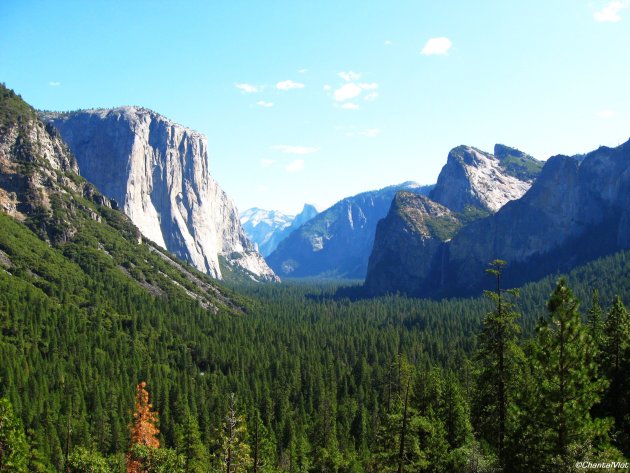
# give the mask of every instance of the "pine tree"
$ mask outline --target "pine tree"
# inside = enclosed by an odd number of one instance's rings
[[[486,315],[483,321],[483,328],[479,338],[479,347],[476,354],[477,370],[476,394],[473,405],[474,417],[476,429],[480,436],[495,448],[501,465],[506,465],[507,451],[506,447],[513,430],[515,399],[523,358],[523,353],[517,342],[519,328],[516,321],[520,316],[514,309],[513,303],[506,295],[512,298],[518,296],[518,292],[513,290],[504,291],[501,286],[502,272],[506,262],[501,260],[495,260],[490,263],[491,268],[486,271],[496,278],[496,292],[486,291],[485,295],[495,304],[494,310]]]
[[[599,293],[597,289],[592,289],[592,297],[591,306],[587,313],[587,324],[588,330],[594,342],[599,349],[601,349],[604,341],[604,327],[603,312],[599,300]]]
[[[201,435],[199,430],[199,426],[195,418],[189,413],[187,413],[184,420],[181,443],[182,443],[181,452],[185,459],[184,469],[186,473],[203,473],[207,471],[209,463],[208,451],[201,441]]]
[[[143,381],[136,386],[135,410],[133,415],[134,419],[133,423],[130,427],[131,447],[138,445],[157,449],[160,445],[158,438],[159,430],[157,427],[158,419],[158,413],[152,410],[152,404],[149,403],[149,394],[146,388],[146,382]],[[130,452],[127,457],[127,473],[142,473],[142,462],[134,455]]]
[[[235,395],[232,392],[228,397],[228,410],[223,422],[221,452],[222,470],[226,473],[239,473],[247,471],[252,465],[249,446],[245,440],[247,437],[247,428],[243,416],[238,414]]]
[[[589,455],[584,446],[595,444],[597,439],[605,438],[607,427],[605,423],[591,418],[590,409],[599,400],[600,394],[605,387],[606,381],[598,378],[596,365],[593,358],[596,351],[594,342],[588,333],[578,310],[579,303],[567,286],[565,279],[560,279],[548,303],[549,317],[538,324],[536,342],[534,346],[534,374],[538,384],[533,415],[543,442],[541,449],[543,463],[542,467],[548,471],[568,470],[580,456]]]
[[[609,311],[604,328],[604,334],[602,346],[603,369],[610,383],[605,395],[603,403],[606,412],[613,416],[618,439],[616,443],[623,448],[626,452],[630,451],[630,381],[628,377],[628,369],[630,369],[630,316],[620,297],[616,296],[613,305]]]
[[[25,434],[20,421],[14,414],[12,405],[7,398],[0,398],[0,472],[23,473],[27,473],[28,455],[28,447]]]

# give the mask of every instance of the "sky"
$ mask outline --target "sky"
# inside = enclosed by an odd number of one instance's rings
[[[492,152],[495,142],[513,146],[544,160],[553,155],[585,153],[602,145],[615,146],[630,139],[630,0],[429,1],[413,0],[305,0],[121,1],[117,0],[67,1],[1,0],[0,5],[0,79],[37,109],[65,110],[132,105],[146,106],[181,124],[204,133],[208,137],[210,172],[242,211],[253,206],[296,214],[308,202],[322,210],[346,196],[410,180],[425,184],[434,183],[452,148],[465,143]]]

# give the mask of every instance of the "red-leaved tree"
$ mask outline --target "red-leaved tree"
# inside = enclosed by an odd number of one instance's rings
[[[142,381],[136,387],[136,393],[135,408],[133,416],[134,418],[133,422],[130,426],[131,442],[131,450],[136,445],[140,445],[155,448],[159,448],[160,445],[157,436],[160,430],[157,428],[158,418],[158,413],[152,410],[152,404],[149,403],[149,394],[146,388],[146,382]],[[143,473],[143,468],[141,461],[134,457],[131,451],[127,456],[127,473]]]

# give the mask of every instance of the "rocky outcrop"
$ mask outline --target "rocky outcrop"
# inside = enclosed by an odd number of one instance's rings
[[[537,170],[543,165],[523,152],[501,145],[496,145],[495,151],[499,156],[490,154],[469,146],[459,146],[450,151],[446,164],[439,174],[437,184],[430,194],[431,199],[456,212],[463,212],[472,208],[492,213],[497,211],[508,202],[520,198],[530,187]]]
[[[275,251],[267,257],[267,261],[275,272],[281,276],[298,277],[364,278],[367,270],[368,261],[374,241],[374,235],[378,221],[386,215],[397,191],[408,190],[414,193],[425,194],[432,188],[411,182],[407,182],[402,184],[388,187],[377,191],[366,192],[340,201],[311,219],[284,239]]]
[[[437,251],[441,256],[407,281],[404,290],[416,295],[431,296],[457,296],[477,294],[483,289],[485,278],[484,271],[489,261],[499,258],[509,261],[509,269],[504,272],[505,285],[517,286],[552,273],[567,271],[584,262],[630,247],[630,141],[616,148],[602,147],[586,155],[580,160],[566,156],[556,156],[549,159],[529,191],[522,198],[507,202],[496,214],[468,223]],[[411,264],[423,265],[426,260],[426,252],[419,257],[413,255]],[[415,231],[412,238],[421,242],[425,238],[421,232]],[[378,287],[371,287],[372,293],[385,292]],[[368,274],[368,280],[378,278],[379,274]],[[431,286],[424,283],[429,277],[435,282]],[[400,285],[386,290],[404,289]],[[388,250],[395,253],[398,248],[394,246]],[[382,242],[376,241],[375,249]]]
[[[64,113],[42,113],[43,117],[56,127],[76,157],[81,174],[96,185],[104,194],[116,200],[122,209],[138,227],[143,235],[203,271],[217,278],[221,278],[219,256],[224,257],[230,265],[243,268],[259,279],[274,280],[275,276],[247,238],[241,227],[235,206],[211,176],[208,169],[207,139],[201,134],[179,125],[148,109],[136,107],[123,107]]]
[[[80,195],[98,206],[113,208],[116,204],[96,190],[92,184],[79,177],[77,163],[55,128],[42,122],[34,110],[12,91],[0,84],[0,210],[21,222],[26,222],[42,238],[51,243],[65,243],[78,233],[78,226],[72,217],[79,213],[84,213],[94,220],[100,221],[100,215],[87,203],[74,201],[71,195]]]
[[[296,215],[288,215],[278,211],[272,210],[271,211],[258,208],[251,208],[241,213],[240,220],[244,230],[249,239],[256,245],[259,252],[265,257],[272,253],[277,247],[289,234],[312,218],[317,215],[318,211],[313,205],[305,204],[302,211]]]
[[[365,286],[372,295],[398,291],[413,294],[428,292],[436,283],[433,277],[434,268],[439,266],[444,248],[443,243],[459,230],[461,224],[456,215],[445,207],[423,196],[404,191],[397,193],[386,217],[379,222],[377,226],[374,246],[369,261]]]

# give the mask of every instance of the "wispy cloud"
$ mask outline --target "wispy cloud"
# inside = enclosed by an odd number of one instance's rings
[[[379,96],[378,92],[376,92],[374,91],[367,94],[364,98],[365,101],[374,101]]]
[[[342,109],[351,110],[357,110],[360,108],[359,105],[355,104],[356,103],[346,102],[348,103],[344,103],[341,107]]]
[[[347,71],[349,72],[339,72],[338,75],[340,77],[344,80],[348,82],[354,81],[358,80],[361,76],[361,75],[362,74],[351,71]]]
[[[253,84],[241,83],[234,83],[235,87],[240,90],[244,93],[255,93],[260,91],[261,90],[261,86],[251,85]]]
[[[593,13],[594,19],[599,22],[618,22],[621,20],[620,11],[627,7],[629,3],[627,0],[614,0],[606,5],[600,10]]]
[[[385,40],[384,43],[385,46],[389,46],[393,45],[393,41],[389,40]]]
[[[305,87],[306,86],[302,83],[296,82],[292,80],[284,80],[286,81],[281,81],[276,84],[276,88],[280,90],[284,90],[285,91],[293,89],[301,89]]]
[[[61,82],[55,81],[51,81],[50,83],[49,81],[49,86],[52,87],[57,87],[61,86]]]
[[[599,118],[605,119],[614,117],[616,114],[615,110],[610,109],[603,109],[605,110],[598,111],[595,115]]]
[[[261,159],[260,164],[263,168],[269,167],[275,163],[275,160],[264,158],[266,159]]]
[[[430,38],[426,43],[421,52],[422,55],[444,55],[448,53],[452,46],[451,40],[445,37],[437,37],[433,38]]]
[[[380,135],[381,131],[381,130],[376,128],[372,128],[358,133],[359,135],[367,137],[374,137]]]
[[[302,171],[304,168],[304,160],[302,159],[296,159],[287,165],[285,168],[287,172],[295,172]]]
[[[275,105],[271,102],[267,102],[262,100],[257,102],[256,103],[256,104],[262,107],[269,108],[274,106]]]
[[[275,145],[270,147],[269,149],[281,152],[287,154],[295,154],[302,155],[311,154],[316,152],[320,149],[316,147],[299,146],[291,145]]]
[[[326,84],[323,86],[323,90],[325,91],[329,91],[332,90],[332,86],[328,84]]]
[[[306,74],[308,71],[308,69],[304,68],[303,68],[296,71],[300,74]]]

